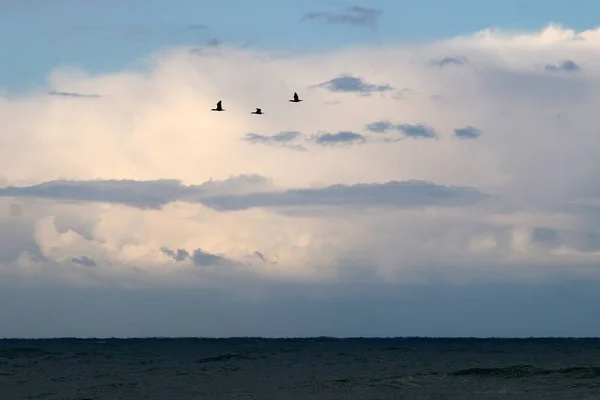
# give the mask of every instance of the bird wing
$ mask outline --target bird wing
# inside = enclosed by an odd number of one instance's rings
[[[219,101],[217,104],[217,107],[221,107],[221,103],[223,102]]]
[[[298,96],[296,92],[294,92],[294,100],[298,100]]]

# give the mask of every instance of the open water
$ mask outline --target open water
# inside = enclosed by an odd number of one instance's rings
[[[306,399],[425,399],[438,400],[461,399],[516,399],[530,400],[545,399],[600,400],[600,339],[332,339],[326,338],[304,339],[110,339],[0,340],[0,400],[39,399],[83,400],[88,399],[277,399],[285,400]]]

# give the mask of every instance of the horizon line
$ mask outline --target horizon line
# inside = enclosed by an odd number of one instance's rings
[[[281,336],[170,336],[160,336],[102,337],[55,336],[57,337],[0,337],[0,341],[21,340],[130,340],[329,340],[333,341],[354,340],[533,340],[600,340],[599,336],[380,336]]]

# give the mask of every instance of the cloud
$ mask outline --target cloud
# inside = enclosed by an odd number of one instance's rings
[[[529,284],[596,279],[600,244],[597,225],[600,190],[597,181],[600,139],[594,129],[600,76],[592,67],[579,74],[549,73],[542,68],[551,60],[575,60],[582,66],[598,64],[598,31],[576,32],[553,26],[538,33],[520,34],[492,31],[428,43],[360,46],[315,54],[287,54],[221,45],[198,57],[188,46],[164,50],[145,59],[145,69],[102,74],[61,67],[48,74],[47,87],[24,93],[2,93],[0,102],[0,232],[7,240],[0,244],[0,271],[4,281],[120,288],[194,287],[219,288],[284,282],[306,288],[327,284],[368,282],[374,286],[395,284]],[[464,56],[471,68],[431,68],[427,61],[438,60],[439,54]],[[92,101],[61,101],[47,94],[68,89],[70,93],[102,93]],[[386,93],[407,87],[411,97],[399,101],[389,96],[343,96],[339,93]],[[259,104],[270,112],[266,118],[254,118],[248,112]],[[209,111],[220,98],[227,110],[224,114]],[[295,90],[305,101],[296,105],[287,101]],[[93,260],[95,268],[81,268],[83,257]],[[437,140],[382,140],[389,137]],[[326,102],[342,101],[334,107]]]
[[[303,145],[293,144],[303,136],[301,132],[293,131],[284,131],[270,136],[251,133],[247,134],[244,138],[244,140],[254,144],[261,144],[273,146],[278,146],[288,148],[294,150],[301,151],[305,151],[306,149]]]
[[[389,121],[377,121],[366,125],[365,128],[369,131],[377,133],[386,133],[392,131],[400,132],[409,137],[418,138],[437,138],[438,135],[434,129],[423,124],[394,124]]]
[[[401,124],[396,127],[401,131],[401,132],[410,137],[420,138],[436,138],[437,134],[435,130],[423,124]]]
[[[351,206],[378,207],[398,207],[405,208],[435,206],[451,206],[475,204],[486,199],[485,195],[471,188],[453,187],[446,187],[433,184],[429,182],[412,181],[404,182],[389,182],[381,184],[336,185],[318,189],[298,189],[275,193],[265,193],[236,196],[218,196],[207,198],[205,204],[219,209],[236,210],[258,207],[284,207],[333,206],[338,207]]]
[[[255,144],[261,144],[265,145],[283,147],[298,151],[308,151],[306,145],[311,144],[322,146],[347,145],[357,143],[366,143],[367,138],[359,133],[345,131],[334,133],[320,133],[308,135],[295,131],[284,131],[270,136],[251,133],[246,135],[244,138],[245,141]],[[304,141],[304,145],[300,144]]]
[[[379,9],[368,8],[357,6],[353,6],[348,8],[347,8],[345,12],[340,12],[336,13],[330,12],[312,12],[305,14],[302,20],[320,20],[330,24],[341,24],[357,26],[365,26],[373,28],[377,26],[380,17],[383,12]]]
[[[65,97],[84,98],[97,98],[101,97],[100,95],[96,94],[81,94],[79,93],[61,92],[52,91],[48,93],[50,94],[48,95]]]
[[[205,252],[200,249],[196,249],[191,257],[194,263],[199,266],[209,266],[216,265],[227,264],[227,260],[223,257],[212,254]]]
[[[76,258],[72,258],[71,261],[76,264],[86,267],[94,267],[97,265],[95,261],[85,256],[81,256],[83,257]]]
[[[351,132],[339,132],[334,134],[328,133],[320,134],[315,136],[314,140],[317,144],[322,145],[350,144],[355,143],[360,143],[364,142],[366,138],[362,135],[357,133]]]
[[[341,76],[316,85],[318,87],[325,88],[332,92],[357,92],[366,94],[370,94],[376,92],[385,92],[393,90],[395,89],[388,84],[371,84],[367,83],[358,77],[350,76]]]
[[[292,131],[286,131],[270,136],[260,135],[251,133],[246,136],[246,140],[255,143],[288,143],[293,141],[298,138],[301,134],[300,132]]]
[[[428,182],[415,181],[378,183],[349,185],[336,185],[312,189],[294,189],[273,191],[265,190],[269,187],[263,177],[242,176],[221,182],[206,182],[202,184],[187,186],[176,180],[134,181],[129,180],[115,181],[55,181],[29,187],[12,187],[0,189],[0,197],[30,197],[62,200],[68,202],[73,201],[117,203],[144,209],[157,209],[171,203],[180,201],[194,203],[199,203],[222,210],[237,210],[257,207],[320,206],[334,205],[340,207],[361,204],[365,206],[389,206],[408,207],[425,206],[434,204],[443,205],[467,204],[483,200],[486,196],[471,188],[457,188],[441,186]],[[246,190],[222,190],[229,182],[248,183],[249,180],[253,185],[246,185]],[[164,250],[170,257],[177,257],[171,250]],[[355,139],[329,139],[334,142],[338,140],[346,141]]]
[[[207,46],[214,47],[220,46],[224,42],[220,39],[216,38],[211,38],[213,39],[208,40],[206,44]]]
[[[0,193],[5,196],[18,196],[61,199],[75,201],[89,201],[116,202],[143,208],[158,208],[176,198],[184,189],[178,180],[161,180],[146,182],[137,182],[130,180],[113,181],[85,181],[81,182],[67,181],[52,181],[29,187],[9,187],[0,189]]]
[[[396,125],[395,125],[388,121],[377,121],[379,122],[375,122],[367,124],[365,128],[369,131],[378,133],[382,133],[387,132],[390,130],[394,129],[398,130]]]
[[[582,68],[579,65],[574,62],[570,60],[563,60],[557,65],[552,64],[548,64],[543,68],[547,71],[552,72],[557,72],[561,71],[570,72],[578,71]]]
[[[163,253],[172,258],[176,261],[185,261],[185,260],[190,258],[190,254],[184,249],[177,249],[177,251],[174,251],[170,249],[164,247],[160,249]]]
[[[163,253],[164,253],[178,262],[190,260],[197,266],[213,266],[226,265],[230,263],[226,258],[206,252],[200,249],[195,249],[192,254],[184,249],[177,249],[177,252],[167,248],[162,248]]]
[[[241,175],[222,181],[208,181],[198,185],[184,185],[181,181],[172,179],[164,179],[149,181],[119,180],[60,181],[52,181],[28,187],[12,187],[0,188],[0,196],[9,197],[27,197],[59,199],[69,201],[90,201],[112,203],[118,203],[144,209],[158,209],[167,204],[178,200],[201,201],[203,197],[218,195],[243,193],[247,191],[262,191],[272,187],[268,179],[257,175]]]
[[[432,60],[431,64],[436,66],[443,67],[451,65],[464,65],[469,62],[468,61],[465,57],[457,56],[459,57],[453,56],[449,57],[445,57],[440,59]]]
[[[465,126],[467,127],[454,129],[454,136],[460,139],[474,139],[480,136],[481,136],[481,131],[475,128],[470,126]]]

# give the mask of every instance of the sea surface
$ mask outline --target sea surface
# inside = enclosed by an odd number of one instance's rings
[[[83,400],[88,399],[341,399],[429,399],[433,400],[460,399],[562,399],[585,400],[600,399],[600,339],[335,339],[325,338],[303,339],[242,339],[80,339],[0,340],[0,400],[33,399]]]

